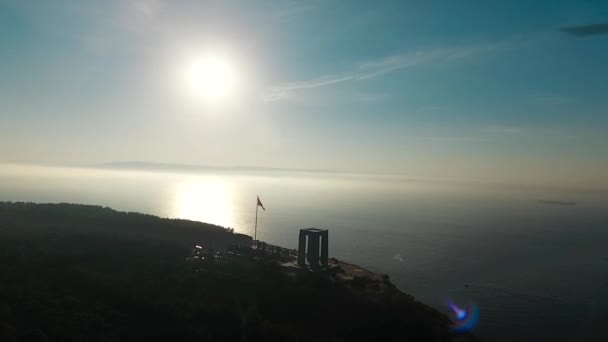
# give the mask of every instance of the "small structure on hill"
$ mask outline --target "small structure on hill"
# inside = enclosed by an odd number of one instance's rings
[[[197,244],[193,246],[193,247],[191,256],[187,259],[190,260],[204,262],[208,262],[213,260],[214,258],[214,254],[212,249],[208,248],[206,248],[202,245]]]
[[[312,269],[317,269],[322,267],[327,268],[329,267],[328,254],[328,230],[315,228],[300,229],[299,239],[298,256],[297,262],[300,267],[306,267],[306,261],[308,261],[308,266]]]

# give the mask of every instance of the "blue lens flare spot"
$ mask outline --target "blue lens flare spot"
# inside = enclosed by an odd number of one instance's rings
[[[479,318],[479,310],[477,306],[473,304],[467,306],[462,308],[449,301],[448,305],[454,313],[454,321],[452,325],[453,332],[463,333],[467,332],[471,330],[477,325]]]

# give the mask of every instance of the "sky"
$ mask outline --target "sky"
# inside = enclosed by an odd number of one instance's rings
[[[608,187],[608,2],[604,1],[212,1],[111,0],[105,1],[34,1],[0,0],[0,162],[87,164],[134,161],[223,166],[252,166],[406,174],[412,176]],[[210,53],[228,63],[236,78],[234,89],[219,102],[194,97],[183,81],[188,65]]]

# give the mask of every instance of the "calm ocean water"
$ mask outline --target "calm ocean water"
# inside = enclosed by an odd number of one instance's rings
[[[450,299],[459,304],[476,304],[480,311],[480,323],[474,331],[489,341],[536,340],[608,340],[608,245],[608,193],[544,188],[494,185],[479,183],[416,180],[400,177],[284,172],[240,172],[178,173],[0,165],[0,200],[97,204],[124,211],[136,211],[162,216],[204,221],[234,228],[238,232],[253,235],[256,194],[268,209],[259,213],[258,237],[270,243],[296,248],[299,227],[320,227],[330,229],[330,255],[390,276],[402,290],[447,313],[446,301]],[[574,206],[549,201],[576,202]]]

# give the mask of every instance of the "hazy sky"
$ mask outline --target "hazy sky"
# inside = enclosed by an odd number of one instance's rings
[[[0,160],[5,162],[94,163],[113,161],[144,161],[212,165],[246,165],[405,173],[416,176],[471,178],[505,181],[550,181],[592,185],[608,183],[608,40],[606,25],[608,21],[608,1],[143,1],[14,1],[0,0]],[[212,51],[228,59],[235,72],[238,88],[220,103],[206,103],[193,98],[184,87],[183,69],[203,52]]]

